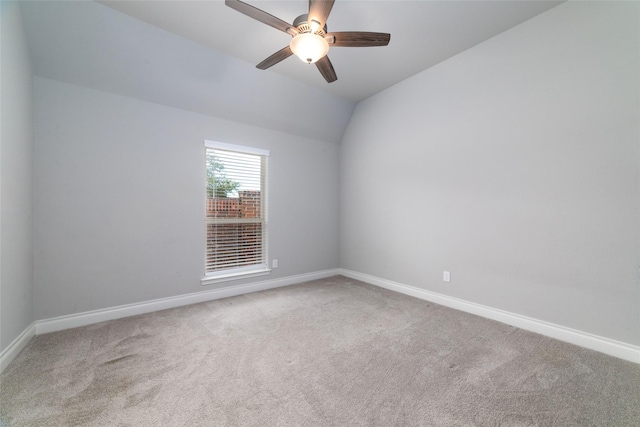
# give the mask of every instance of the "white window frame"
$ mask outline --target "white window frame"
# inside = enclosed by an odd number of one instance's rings
[[[204,266],[205,272],[201,280],[201,285],[207,285],[221,282],[241,279],[261,276],[270,274],[271,270],[268,266],[268,206],[267,202],[268,196],[267,186],[268,160],[270,154],[269,150],[208,140],[204,140],[205,154],[207,149],[216,149],[239,152],[240,153],[257,155],[265,157],[265,173],[263,177],[264,181],[262,185],[265,194],[261,194],[262,200],[261,208],[264,215],[262,247],[263,255],[263,263],[244,267],[233,268],[212,272],[206,272],[206,245],[207,233],[206,235],[207,224],[206,211],[204,214],[204,237],[205,241]],[[206,178],[204,181],[205,190],[202,194],[206,194]]]

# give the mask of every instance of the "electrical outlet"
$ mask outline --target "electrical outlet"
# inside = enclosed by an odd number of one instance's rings
[[[451,280],[451,275],[449,271],[443,271],[443,281],[446,282],[450,282]]]
[[[277,259],[273,259],[272,262],[272,268],[278,268],[278,261]]]

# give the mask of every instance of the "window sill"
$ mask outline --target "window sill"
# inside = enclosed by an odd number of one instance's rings
[[[272,269],[265,268],[263,269],[246,271],[238,272],[232,272],[225,274],[219,274],[208,276],[204,276],[201,280],[201,285],[204,286],[213,284],[223,282],[242,279],[261,276],[269,275]]]

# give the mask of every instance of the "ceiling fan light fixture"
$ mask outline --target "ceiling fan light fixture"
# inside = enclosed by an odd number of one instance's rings
[[[306,33],[299,34],[292,38],[290,44],[290,48],[293,53],[300,58],[303,62],[311,64],[316,62],[325,56],[326,56],[329,50],[329,45],[325,38],[317,34],[308,32]]]
[[[318,70],[325,80],[329,83],[336,81],[337,77],[333,66],[327,55],[330,46],[351,47],[385,46],[389,44],[390,34],[386,33],[362,32],[351,31],[347,32],[328,33],[326,22],[334,4],[335,0],[309,0],[308,13],[300,15],[290,24],[268,13],[240,0],[225,0],[226,5],[247,16],[288,34],[292,36],[290,43],[258,64],[256,68],[264,70],[295,54],[304,62],[310,64],[315,63]]]

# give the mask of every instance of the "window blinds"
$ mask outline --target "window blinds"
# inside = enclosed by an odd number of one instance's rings
[[[266,252],[267,244],[266,213],[266,168],[268,152],[259,150],[225,144],[205,143],[207,176],[206,225],[206,274],[212,274],[231,270],[248,271],[258,268],[266,268],[267,260]]]

